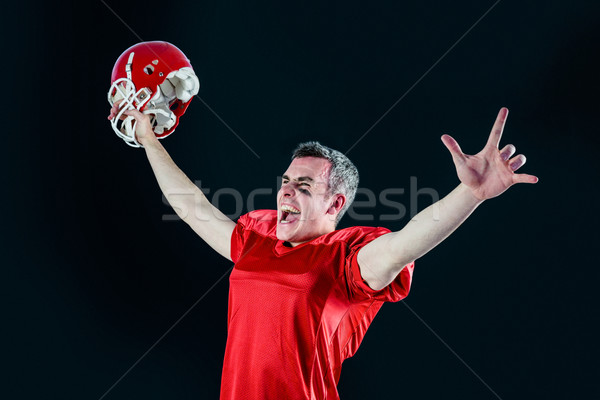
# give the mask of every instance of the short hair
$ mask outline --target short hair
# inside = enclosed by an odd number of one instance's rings
[[[316,141],[310,141],[308,142],[300,143],[294,151],[292,156],[292,160],[297,158],[310,157],[322,158],[328,160],[331,164],[331,168],[328,181],[328,188],[330,195],[341,193],[346,197],[346,202],[337,217],[335,222],[336,226],[353,201],[358,187],[359,179],[358,171],[354,164],[341,152],[323,145]]]

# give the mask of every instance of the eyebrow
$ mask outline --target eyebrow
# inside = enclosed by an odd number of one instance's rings
[[[303,177],[298,177],[298,178],[294,180],[298,181],[305,181],[312,182],[314,181],[311,177],[305,176],[301,176]],[[282,179],[289,180],[291,180],[290,177],[284,174],[282,177]]]

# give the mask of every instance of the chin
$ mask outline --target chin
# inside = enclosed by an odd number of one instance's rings
[[[293,239],[293,235],[292,235],[288,232],[286,232],[278,226],[277,225],[276,232],[276,236],[278,240],[287,241],[289,241]]]
[[[305,241],[310,240],[305,238],[306,235],[299,235],[298,231],[290,226],[282,226],[279,223],[276,229],[276,236],[278,240],[286,241],[292,243],[301,243]]]

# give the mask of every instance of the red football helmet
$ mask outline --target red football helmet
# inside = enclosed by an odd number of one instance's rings
[[[127,144],[133,147],[142,147],[135,138],[136,121],[130,116],[122,120],[120,118],[126,110],[136,109],[150,116],[153,129],[157,137],[161,139],[172,133],[179,123],[179,119],[185,112],[193,96],[197,94],[199,89],[199,82],[187,57],[175,46],[164,41],[140,42],[129,48],[119,57],[114,66],[111,78],[111,86],[108,93],[108,100],[111,106],[120,101],[118,114],[111,121],[112,128]]]

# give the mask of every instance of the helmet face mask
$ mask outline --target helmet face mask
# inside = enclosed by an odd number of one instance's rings
[[[108,92],[108,101],[111,106],[118,103],[119,110],[115,118],[111,119],[111,125],[116,134],[132,147],[142,147],[137,141],[135,136],[136,120],[129,115],[121,121],[124,111],[135,109],[150,116],[151,122],[155,135],[161,139],[171,134],[179,123],[179,119],[185,112],[193,96],[197,94],[199,89],[199,82],[186,56],[175,46],[166,42],[143,42],[135,45],[126,50],[118,59],[113,69],[111,79],[111,86]]]
[[[150,98],[151,93],[147,88],[143,88],[136,92],[135,84],[129,79],[125,78],[120,78],[112,84],[109,93],[109,103],[112,107],[115,103],[119,103],[119,110],[116,116],[110,121],[113,129],[117,135],[121,138],[129,145],[133,147],[141,147],[135,137],[135,130],[137,123],[133,117],[129,116],[122,120],[120,119],[125,111],[135,109],[144,112],[143,109]]]

